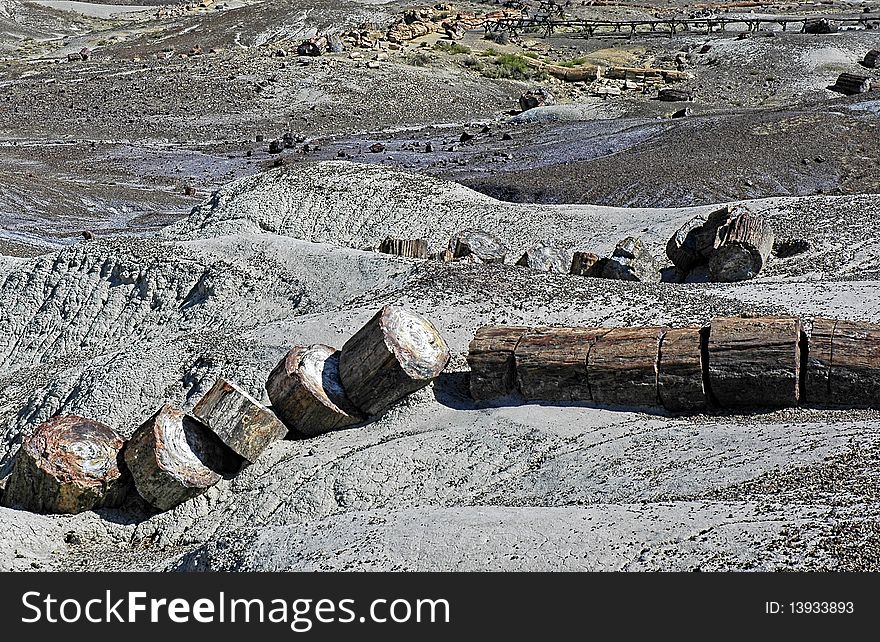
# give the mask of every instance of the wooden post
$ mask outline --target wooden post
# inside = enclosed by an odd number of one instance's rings
[[[809,340],[804,402],[810,404],[856,408],[861,407],[880,407],[880,324],[818,318],[813,321],[813,328]]]
[[[698,412],[706,410],[708,406],[707,398],[704,387],[704,361],[703,356],[704,340],[708,338],[708,328],[676,328],[667,330],[661,342],[658,366],[658,394],[663,407],[670,412]]]
[[[260,453],[273,442],[286,437],[287,429],[277,417],[237,385],[224,379],[218,379],[216,383],[193,408],[192,414],[215,432],[224,443],[236,453],[251,463],[255,462]]]
[[[409,258],[426,259],[428,256],[428,244],[426,239],[399,239],[388,237],[380,243],[379,252]]]
[[[522,337],[530,329],[525,327],[485,326],[478,329],[469,346],[467,360],[471,369],[470,380],[470,392],[474,400],[486,400],[504,397],[514,393],[517,387],[515,358],[514,354],[517,345]]]
[[[123,439],[109,427],[96,421],[76,416],[60,416],[43,423],[30,435],[25,438],[15,457],[2,499],[4,506],[23,509],[34,512],[72,514],[104,507],[114,507],[120,505],[128,491],[130,479],[119,464]]]
[[[592,401],[587,374],[587,358],[591,347],[597,339],[608,331],[607,329],[546,327],[533,329],[522,336],[515,350],[516,375],[522,396],[528,401],[554,401],[587,402]]]
[[[772,251],[774,240],[774,235],[771,227],[764,217],[758,214],[745,210],[740,211],[718,230],[718,239],[717,246],[709,260],[709,271],[713,281],[724,282],[734,282],[754,278],[765,265]]]
[[[291,349],[270,374],[266,384],[273,411],[289,427],[302,435],[313,436],[360,423],[365,419],[348,398],[339,377],[339,351],[327,345],[317,344],[308,347],[298,346]]]
[[[799,399],[801,352],[801,323],[799,318],[777,317],[756,318],[718,318],[711,321],[708,343],[708,376],[711,394],[722,408],[775,408],[797,406]]]
[[[659,406],[657,374],[657,368],[660,343],[667,329],[656,327],[618,328],[611,330],[599,337],[590,350],[587,362],[587,372],[592,398],[595,404],[652,407]]]
[[[349,398],[360,411],[368,416],[377,416],[406,396],[428,385],[441,374],[451,356],[444,340],[431,322],[402,307],[386,305],[343,346],[340,357],[340,379]]]
[[[448,247],[453,259],[474,256],[484,263],[503,263],[509,250],[497,237],[487,232],[473,229],[466,229],[455,234],[449,242]]]
[[[212,431],[198,421],[166,403],[151,417],[138,428],[126,444],[123,453],[126,465],[132,476],[135,488],[140,496],[148,503],[160,511],[167,511],[186,501],[203,493],[224,477],[236,474],[243,464],[243,460],[222,443]]]

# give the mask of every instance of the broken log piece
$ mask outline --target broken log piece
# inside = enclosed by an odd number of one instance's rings
[[[835,85],[831,88],[846,95],[853,95],[867,92],[871,90],[872,84],[872,79],[868,76],[847,73],[843,73],[838,78]]]
[[[428,385],[439,376],[448,362],[450,355],[446,342],[430,321],[402,307],[385,305],[371,320],[346,342],[341,351],[339,373],[344,388],[350,400],[366,416],[377,416],[408,395]]]
[[[587,372],[587,359],[590,348],[598,338],[609,330],[598,328],[570,328],[548,327],[533,329],[522,336],[515,350],[515,366],[518,385],[522,396],[528,401],[547,401],[592,402]]]
[[[218,437],[209,428],[180,410],[166,404],[138,428],[126,444],[123,453],[125,463],[131,474],[136,491],[148,504],[161,511],[167,511],[186,501],[202,494],[226,476],[232,476],[239,471],[244,461],[220,441]]]
[[[507,396],[515,392],[517,388],[515,357],[515,349],[521,338],[530,329],[525,327],[485,326],[478,329],[469,345],[467,360],[471,370],[469,386],[472,398],[477,401],[494,399]]]
[[[426,239],[399,239],[388,237],[380,243],[379,252],[409,258],[428,259],[428,244]]]
[[[869,68],[880,68],[880,50],[870,50],[865,56],[863,62],[864,65]]]
[[[640,238],[628,237],[618,244],[610,257],[604,265],[601,275],[603,278],[633,281],[651,282],[656,283],[661,281],[661,268]]]
[[[288,430],[275,415],[237,385],[224,379],[218,379],[214,385],[199,401],[193,409],[192,414],[211,429],[227,446],[250,463],[254,463],[259,455],[273,442],[284,438]]]
[[[327,345],[317,344],[306,347],[298,346],[291,349],[270,374],[266,384],[273,411],[289,427],[301,435],[314,436],[360,423],[365,419],[347,397],[339,377],[339,351]]]
[[[320,36],[304,41],[297,46],[297,54],[300,56],[320,56],[327,52],[328,48],[328,41],[326,37]]]
[[[76,416],[60,416],[43,423],[30,435],[26,437],[16,455],[3,495],[3,505],[40,513],[74,514],[89,510],[120,505],[128,491],[130,479],[119,463],[123,439],[109,427],[96,421]]]
[[[655,407],[660,405],[658,395],[657,366],[660,344],[666,329],[658,327],[617,328],[604,333],[590,349],[587,361],[587,373],[589,386],[594,404]]]
[[[463,258],[469,256],[474,256],[484,263],[504,263],[509,250],[497,237],[487,232],[471,229],[467,229],[456,233],[449,242],[448,248],[454,259]]]
[[[806,378],[805,403],[849,407],[880,407],[880,324],[842,320],[816,319],[810,336]]]
[[[693,327],[668,329],[662,339],[658,364],[658,393],[660,401],[664,408],[671,412],[701,412],[709,406],[704,386],[703,353],[703,341],[708,337],[708,328]]]
[[[574,252],[570,272],[573,275],[592,277],[600,277],[608,258],[601,258],[596,254],[588,252]]]
[[[719,228],[717,246],[709,260],[709,273],[714,282],[736,282],[754,278],[765,265],[773,249],[774,235],[772,228],[762,215],[745,210],[737,213],[724,225]]]
[[[558,79],[568,82],[578,82],[593,81],[600,77],[601,71],[599,67],[594,65],[584,65],[576,67],[569,67],[553,65],[546,65],[541,67],[550,75]]]
[[[661,101],[668,102],[691,101],[694,99],[694,90],[690,89],[690,90],[671,88],[664,88],[659,90],[658,95],[658,99]]]
[[[708,342],[708,376],[710,393],[719,406],[726,408],[776,408],[797,406],[799,399],[799,383],[801,360],[801,323],[799,318],[777,317],[756,318],[718,318],[711,321]]]
[[[707,263],[717,244],[718,229],[727,223],[735,209],[727,205],[708,214],[694,217],[681,226],[669,240],[666,247],[666,254],[674,265],[686,273],[696,266]]]
[[[530,268],[537,271],[559,273],[569,273],[571,262],[571,256],[569,252],[562,248],[542,244],[531,248],[525,252],[521,258],[517,261],[516,265]]]

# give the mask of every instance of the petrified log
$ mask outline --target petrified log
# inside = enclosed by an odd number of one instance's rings
[[[234,475],[242,466],[243,460],[222,443],[218,437],[207,426],[166,403],[151,417],[137,429],[125,446],[123,456],[138,494],[148,503],[160,511],[170,510],[180,504],[203,493],[226,476]]]
[[[569,272],[571,261],[571,257],[568,251],[564,249],[552,246],[540,244],[527,250],[517,262],[516,265],[544,272],[565,273]]]
[[[696,266],[707,263],[717,244],[718,229],[726,223],[733,214],[734,209],[729,206],[725,206],[706,215],[696,216],[685,223],[669,240],[666,247],[666,254],[676,267],[686,273]]]
[[[838,78],[832,89],[841,93],[848,95],[853,95],[867,92],[871,90],[872,84],[871,78],[867,76],[847,73],[843,73]]]
[[[593,277],[600,277],[608,259],[602,258],[595,254],[588,252],[575,252],[573,255],[570,273],[574,275]]]
[[[772,408],[797,406],[799,398],[799,382],[801,359],[801,323],[799,318],[777,317],[756,318],[718,318],[711,321],[708,343],[708,376],[710,393],[722,408]]]
[[[543,88],[535,88],[523,93],[519,99],[519,106],[522,111],[526,111],[534,108],[556,104],[555,97],[547,90]]]
[[[402,307],[385,305],[370,321],[345,343],[341,351],[339,373],[346,393],[355,406],[368,416],[378,415],[406,396],[430,384],[444,369],[450,356],[446,343],[430,321]]]
[[[291,349],[270,374],[266,384],[273,411],[288,426],[302,435],[313,436],[360,423],[365,419],[347,397],[339,376],[339,351],[327,345],[317,344],[308,347],[298,346]]]
[[[703,342],[708,336],[708,328],[674,328],[666,331],[660,346],[660,354],[658,364],[658,393],[660,401],[665,409],[671,412],[698,412],[706,409],[708,405],[704,387],[703,352]]]
[[[284,438],[287,433],[287,428],[275,415],[237,385],[224,379],[218,379],[214,385],[199,401],[193,409],[192,414],[210,428],[230,448],[248,462],[253,463],[264,449],[273,442]]]
[[[587,361],[587,374],[592,398],[595,404],[653,407],[659,406],[657,375],[657,366],[660,343],[666,329],[657,327],[617,328],[604,333],[590,349]]]
[[[869,68],[876,68],[880,67],[880,50],[870,50],[865,56],[863,62],[864,65]]]
[[[473,400],[485,400],[503,397],[515,392],[517,385],[515,359],[514,353],[517,345],[522,337],[530,329],[525,327],[485,326],[478,329],[469,346],[467,360],[471,369],[470,380],[470,390]]]
[[[639,238],[628,237],[619,243],[604,266],[601,274],[602,278],[632,281],[655,282],[661,282],[661,269],[650,252]]]
[[[587,373],[587,359],[592,345],[608,329],[584,328],[549,328],[535,328],[523,335],[515,349],[516,376],[522,396],[527,400],[590,402],[592,398]]]
[[[805,33],[814,34],[829,34],[837,31],[837,25],[826,18],[822,17],[818,18],[807,18],[804,23],[803,30]]]
[[[674,88],[665,88],[658,91],[658,100],[668,102],[691,101],[694,99],[694,91]]]
[[[880,407],[880,324],[819,318],[814,320],[810,337],[805,381],[804,402],[811,404],[851,407]]]
[[[547,65],[542,67],[548,74],[554,77],[567,82],[580,82],[597,80],[601,73],[600,67],[593,65],[586,65],[575,67],[569,67],[553,65]]]
[[[395,255],[409,258],[426,259],[428,256],[428,244],[426,239],[399,239],[388,237],[380,244],[379,251],[382,253]]]
[[[717,246],[709,260],[709,272],[713,281],[722,282],[734,282],[754,278],[764,266],[773,249],[774,233],[765,218],[759,214],[744,210],[736,214],[724,225],[718,229],[718,239]]]
[[[327,37],[320,37],[312,38],[299,44],[297,48],[297,54],[300,56],[320,56],[327,52],[328,48],[328,42]]]
[[[33,512],[73,514],[98,508],[118,506],[124,498],[131,480],[118,463],[124,440],[109,427],[96,421],[76,416],[60,416],[43,423],[30,435],[25,438],[15,458],[2,500],[4,506],[25,509]]]
[[[448,247],[454,259],[470,256],[474,256],[484,263],[503,263],[509,250],[496,236],[484,231],[472,229],[466,229],[456,233],[449,242]]]

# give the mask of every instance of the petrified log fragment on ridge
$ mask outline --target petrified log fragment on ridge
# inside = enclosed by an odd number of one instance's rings
[[[379,251],[382,253],[400,256],[410,258],[426,259],[428,256],[428,244],[426,239],[399,239],[388,237],[380,244]]]
[[[813,404],[852,407],[880,407],[880,324],[818,318],[814,322],[810,337],[805,384],[805,402]]]
[[[119,464],[119,456],[124,440],[109,427],[96,421],[76,416],[60,416],[41,424],[32,434],[25,438],[17,454],[2,497],[4,506],[25,509],[33,512],[72,514],[103,507],[117,507],[123,500],[129,487],[130,478]]]
[[[870,50],[865,56],[863,62],[864,65],[869,68],[880,68],[880,50]]]
[[[610,258],[605,262],[602,272],[602,278],[632,281],[653,282],[661,282],[661,269],[650,252],[640,238],[629,237],[618,243]]]
[[[797,406],[799,393],[801,323],[799,318],[777,317],[757,318],[718,318],[711,321],[708,343],[708,376],[711,393],[720,406],[726,408],[772,408]]]
[[[574,275],[592,277],[599,277],[608,259],[601,258],[596,254],[588,252],[575,252],[572,259],[570,273]]]
[[[151,417],[137,429],[125,446],[123,456],[138,494],[148,503],[160,511],[170,510],[180,504],[203,493],[223,478],[236,474],[245,461],[221,442],[218,436],[198,421],[166,403]]]
[[[552,246],[543,244],[539,244],[527,250],[517,262],[516,265],[530,268],[538,271],[560,273],[569,273],[571,262],[571,256],[569,252],[562,248]]]
[[[521,338],[515,350],[516,375],[522,396],[527,400],[586,402],[592,401],[587,374],[587,360],[590,349],[597,339],[609,330],[598,328],[571,328],[547,327],[532,329]]]
[[[327,345],[317,344],[308,347],[298,346],[291,349],[270,374],[266,384],[273,411],[289,427],[302,435],[313,436],[360,423],[365,419],[347,397],[339,377],[339,351]]]
[[[718,229],[727,222],[732,215],[734,210],[729,206],[725,206],[708,214],[694,217],[681,226],[669,240],[666,247],[666,254],[675,266],[686,273],[696,266],[707,263],[717,244]]]
[[[469,256],[474,256],[484,263],[503,263],[509,250],[496,236],[484,231],[471,229],[467,229],[458,232],[451,238],[448,247],[453,259],[463,258]]]
[[[231,449],[250,463],[255,462],[260,453],[273,442],[284,438],[287,433],[287,428],[275,415],[237,385],[224,379],[218,379],[214,385],[193,408],[192,414],[211,429]]]
[[[471,369],[470,380],[470,390],[473,400],[486,400],[504,397],[516,391],[517,385],[515,359],[514,353],[517,345],[524,334],[531,329],[525,327],[485,326],[478,329],[469,346],[467,360]]]
[[[697,412],[707,409],[708,403],[704,388],[702,342],[704,335],[708,336],[708,328],[669,328],[662,340],[658,365],[658,394],[663,407],[671,412]]]
[[[709,260],[709,270],[712,280],[718,282],[735,282],[754,278],[764,266],[773,249],[774,234],[769,224],[763,216],[743,209],[730,219],[726,224],[719,228],[717,245]]]
[[[617,328],[604,333],[590,349],[587,361],[587,374],[593,401],[597,404],[654,407],[659,406],[657,383],[657,364],[660,343],[666,329],[654,327],[638,328]]]
[[[343,346],[340,357],[340,379],[349,398],[356,407],[367,416],[378,415],[406,396],[426,386],[439,376],[448,362],[450,355],[446,343],[430,321],[402,307],[386,305]]]

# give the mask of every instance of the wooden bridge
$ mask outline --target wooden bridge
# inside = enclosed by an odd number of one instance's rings
[[[638,34],[663,34],[672,37],[679,33],[694,32],[717,33],[735,29],[737,31],[756,32],[765,27],[777,27],[784,32],[795,29],[799,32],[803,32],[807,23],[822,17],[841,27],[870,28],[870,24],[878,22],[877,16],[869,14],[839,17],[821,16],[782,16],[760,15],[688,17],[659,18],[634,20],[600,20],[570,19],[555,17],[549,14],[541,14],[500,18],[486,22],[482,25],[486,32],[505,31],[514,35],[526,31],[540,34],[547,38],[559,32],[582,37],[632,37]]]

